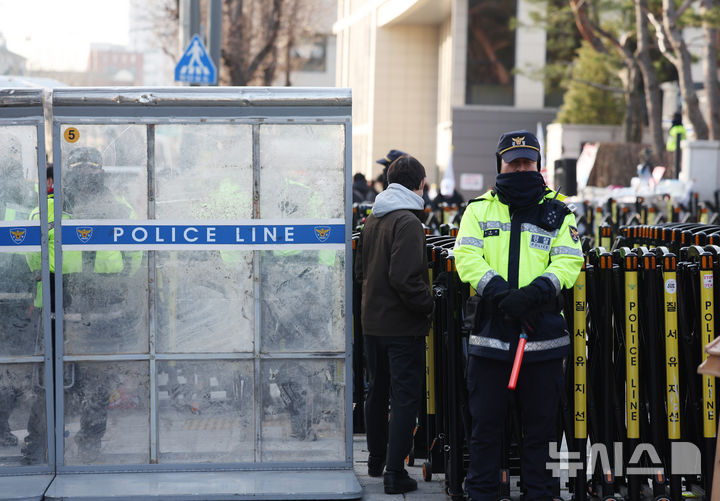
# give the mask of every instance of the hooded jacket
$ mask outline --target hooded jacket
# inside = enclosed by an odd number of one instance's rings
[[[362,283],[361,320],[364,334],[375,336],[423,336],[428,335],[433,302],[430,290],[424,232],[420,218],[424,207],[423,198],[398,183],[393,183],[376,197],[372,213],[367,219],[359,240],[354,265],[356,279]]]

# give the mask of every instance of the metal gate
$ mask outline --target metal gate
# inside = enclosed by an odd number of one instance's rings
[[[11,499],[40,499],[52,479],[55,468],[53,455],[46,452],[54,450],[54,436],[45,430],[53,429],[53,391],[45,391],[53,385],[49,296],[38,298],[38,290],[49,290],[47,207],[39,203],[38,186],[45,186],[45,165],[43,95],[41,90],[0,91],[0,212],[2,216],[0,226],[0,346],[0,469],[7,477],[0,479],[1,494]],[[36,446],[37,454],[24,456],[23,451]],[[30,444],[28,429],[33,429],[35,444]]]
[[[90,499],[171,496],[176,499],[276,498],[290,495],[318,499],[358,498],[361,491],[352,471],[351,395],[348,376],[350,321],[344,310],[349,302],[350,132],[350,96],[347,90],[240,88],[108,89],[56,89],[53,94],[54,212],[49,217],[51,266],[41,259],[44,276],[55,270],[52,291],[49,280],[39,288],[45,316],[53,299],[55,315],[54,349],[32,354],[26,362],[51,364],[42,353],[54,353],[54,394],[47,392],[45,405],[56,412],[47,418],[49,461],[35,469],[58,474],[44,495],[46,499]],[[49,222],[43,214],[34,226],[22,223],[39,235]],[[278,469],[293,482],[276,482]],[[53,336],[46,318],[45,339],[48,344]],[[44,179],[42,161],[32,176]],[[24,369],[42,375],[51,382],[49,371]],[[34,119],[40,135],[42,115]],[[21,367],[14,357],[6,361]]]

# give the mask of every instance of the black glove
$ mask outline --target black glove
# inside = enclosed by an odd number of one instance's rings
[[[483,290],[482,295],[484,298],[488,299],[497,305],[508,295],[511,289],[506,280],[499,275],[496,275],[488,282]]]
[[[519,289],[511,290],[498,305],[499,309],[508,316],[514,319],[520,319],[524,318],[535,309],[546,302],[546,298],[547,294],[539,287],[532,283]]]

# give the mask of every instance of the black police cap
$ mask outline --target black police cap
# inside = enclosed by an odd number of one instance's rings
[[[536,136],[528,130],[519,130],[502,134],[498,142],[496,153],[498,160],[502,158],[505,162],[509,163],[516,159],[521,158],[529,159],[538,163],[538,171],[540,168],[540,145]]]
[[[406,155],[406,153],[400,150],[391,149],[386,156],[382,158],[377,160],[376,162],[387,167],[394,161],[401,156]]]

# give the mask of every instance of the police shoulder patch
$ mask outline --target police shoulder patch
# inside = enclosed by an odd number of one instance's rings
[[[578,242],[579,240],[579,233],[577,228],[573,226],[569,226],[569,229],[571,237],[574,242]]]

